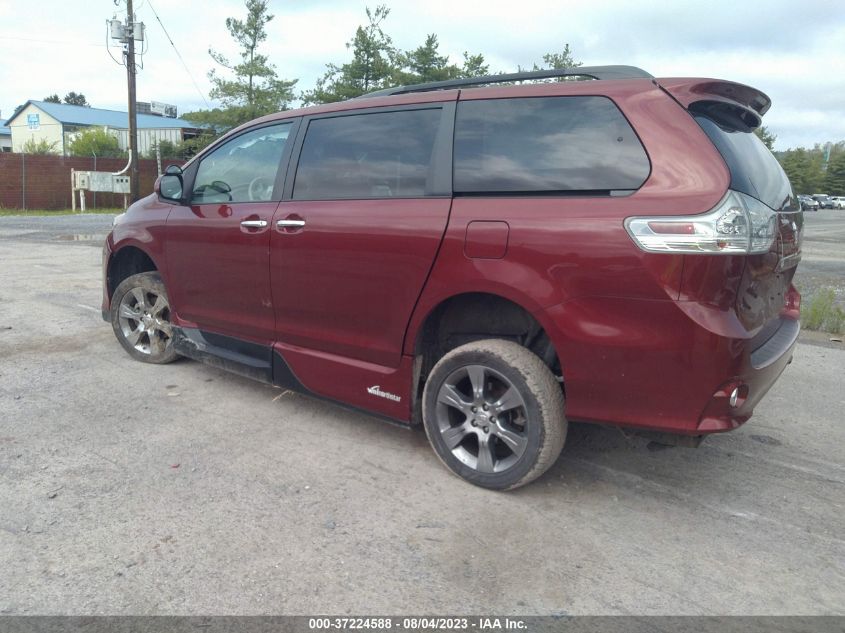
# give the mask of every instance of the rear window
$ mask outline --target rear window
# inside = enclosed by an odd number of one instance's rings
[[[757,136],[751,131],[734,130],[729,127],[722,126],[705,116],[697,115],[695,119],[719,151],[731,172],[731,189],[747,194],[758,199],[771,208],[777,210],[791,208],[793,204],[791,186],[785,173],[775,157]]]
[[[571,97],[526,98],[463,101],[458,104],[454,150],[454,189],[456,193],[589,192],[603,193],[638,189],[651,172],[649,160],[634,131],[613,102],[605,97],[577,96]]]

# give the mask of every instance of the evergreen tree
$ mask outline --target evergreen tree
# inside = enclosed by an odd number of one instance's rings
[[[392,40],[382,29],[382,24],[389,14],[391,9],[384,5],[379,5],[373,10],[366,8],[368,24],[357,28],[354,38],[346,45],[352,52],[352,61],[342,65],[328,64],[326,73],[318,80],[315,88],[301,95],[304,105],[335,102],[356,97],[391,85],[396,73],[397,62],[399,54],[393,45]]]
[[[840,152],[832,154],[825,174],[824,187],[824,192],[836,196],[845,196],[845,152]]]
[[[755,128],[754,132],[766,146],[769,150],[773,150],[774,146],[777,136],[770,131],[766,126],[759,126],[761,127]]]
[[[86,107],[90,107],[90,104],[88,103],[84,94],[71,91],[65,95],[64,100],[65,104],[81,106]]]
[[[246,0],[247,15],[245,20],[228,17],[226,23],[227,30],[240,47],[240,62],[232,63],[221,53],[209,48],[209,53],[216,63],[230,71],[234,76],[230,78],[221,77],[213,68],[207,75],[213,86],[209,96],[223,103],[225,114],[219,121],[220,127],[228,128],[266,114],[288,109],[293,98],[293,87],[297,80],[279,80],[274,66],[268,62],[268,56],[258,53],[258,46],[267,39],[266,26],[274,17],[268,13],[268,0]],[[205,119],[214,119],[211,111],[205,111]]]

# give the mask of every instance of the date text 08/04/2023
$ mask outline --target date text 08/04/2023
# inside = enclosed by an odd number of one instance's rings
[[[400,618],[384,617],[318,617],[309,619],[308,624],[309,630],[407,630],[412,631],[429,630],[433,631],[458,630],[526,630],[527,626],[523,620],[514,618],[486,617],[404,617]]]

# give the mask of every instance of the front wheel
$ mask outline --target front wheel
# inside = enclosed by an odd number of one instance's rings
[[[461,346],[445,355],[433,368],[426,383],[423,396],[423,420],[427,436],[437,456],[455,474],[476,485],[497,490],[510,490],[526,484],[543,474],[555,461],[562,450],[567,429],[563,393],[560,385],[544,362],[529,350],[511,341],[499,340],[483,340]]]
[[[166,290],[159,274],[155,272],[147,272],[130,276],[118,285],[113,295],[111,303],[111,321],[114,332],[119,342],[132,357],[139,361],[156,364],[163,364],[171,362],[176,359],[177,355],[173,348],[173,332],[170,318],[171,312]]]

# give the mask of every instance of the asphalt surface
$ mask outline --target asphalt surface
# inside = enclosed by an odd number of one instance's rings
[[[501,494],[475,488],[450,475],[433,455],[422,432],[404,429],[184,360],[161,368],[131,361],[100,317],[100,241],[111,220],[108,216],[0,219],[0,614],[401,614],[405,613],[550,614],[845,614],[845,430],[843,426],[845,356],[839,343],[800,342],[794,361],[742,429],[709,438],[699,449],[661,448],[608,428],[574,425],[560,460],[542,479],[516,492]],[[800,280],[841,281],[845,267],[845,211],[810,215]]]

